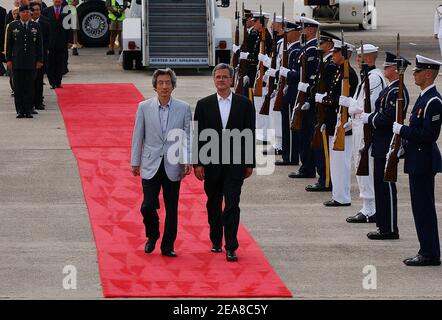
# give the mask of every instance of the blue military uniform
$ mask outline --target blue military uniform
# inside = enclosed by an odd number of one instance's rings
[[[282,126],[282,160],[294,165],[298,165],[299,161],[299,134],[291,129],[291,119],[296,98],[298,92],[297,87],[298,82],[287,80],[287,83],[285,93],[283,100],[284,103],[281,110]],[[299,68],[298,63],[298,57],[301,47],[300,43],[298,40],[287,49],[288,61],[288,69],[295,70]]]
[[[311,147],[311,142],[314,132],[315,110],[314,106],[315,102],[314,95],[311,94],[312,89],[306,93],[305,102],[310,104],[310,108],[307,110],[302,110],[302,124],[300,132],[299,130],[300,148],[300,156],[302,164],[297,173],[290,174],[289,177],[313,177],[316,175],[315,166],[320,177],[318,184],[325,185],[325,163],[322,155],[322,159],[316,159],[313,151]],[[300,67],[302,58],[305,56],[306,62],[306,80],[310,87],[310,88],[314,88],[316,81],[316,74],[319,62],[317,52],[317,39],[315,38],[310,40],[302,47],[298,57],[298,64]],[[287,78],[288,82],[293,82],[298,83],[301,78],[301,71],[299,67],[297,70],[292,71],[287,74]]]
[[[440,134],[442,119],[442,98],[434,84],[424,89],[419,96],[411,113],[409,126],[401,126],[399,133],[402,138],[406,139],[404,171],[409,175],[409,180],[412,209],[420,245],[418,256],[404,260],[405,264],[410,266],[423,265],[440,265],[440,249],[434,191],[435,175],[442,171],[442,162],[441,155],[436,142]],[[439,70],[440,63],[436,61],[417,55],[415,73],[427,69]]]
[[[374,183],[376,214],[376,224],[379,229],[376,233],[381,239],[388,238],[386,235],[394,235],[396,239],[399,235],[397,223],[397,193],[396,184],[392,182],[385,182],[384,177],[385,167],[388,153],[393,135],[392,128],[396,118],[396,102],[398,97],[399,87],[399,80],[395,80],[380,92],[378,99],[375,102],[375,111],[368,118],[368,123],[372,129],[373,136],[371,148],[371,155],[374,159]],[[385,67],[396,65],[396,55],[386,52],[386,58]],[[405,118],[409,102],[409,96],[408,91],[404,85],[403,95],[404,99],[404,106],[403,113]],[[403,58],[405,68],[410,63]]]

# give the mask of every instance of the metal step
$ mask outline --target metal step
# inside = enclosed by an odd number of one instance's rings
[[[191,58],[208,58],[207,28],[206,5],[206,0],[149,0],[149,55],[151,60],[159,61],[163,58],[178,58],[182,59]]]

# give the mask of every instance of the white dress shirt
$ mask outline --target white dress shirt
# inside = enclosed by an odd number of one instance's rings
[[[230,112],[231,108],[232,98],[232,91],[229,96],[226,98],[221,97],[218,93],[217,95],[219,108],[221,116],[221,118],[224,130],[226,128]]]

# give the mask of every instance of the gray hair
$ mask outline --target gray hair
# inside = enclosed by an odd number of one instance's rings
[[[234,70],[232,66],[228,64],[224,63],[219,63],[219,64],[215,66],[212,73],[213,77],[215,76],[216,71],[221,70],[228,69],[229,71],[230,77],[233,78],[234,74]]]
[[[152,84],[155,89],[156,89],[157,84],[157,80],[158,76],[163,75],[168,75],[170,76],[173,88],[176,88],[177,82],[177,78],[175,73],[172,69],[168,68],[164,69],[158,69],[153,73],[152,80]]]

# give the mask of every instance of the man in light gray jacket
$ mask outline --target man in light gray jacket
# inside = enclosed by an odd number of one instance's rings
[[[163,238],[161,244],[162,255],[175,258],[174,243],[177,234],[178,206],[179,193],[181,178],[191,173],[191,110],[189,104],[172,97],[172,92],[176,86],[176,75],[172,69],[157,69],[153,74],[152,83],[157,96],[140,103],[137,111],[132,142],[131,163],[133,175],[138,177],[141,173],[144,198],[141,208],[147,239],[144,252],[149,253],[154,251],[156,242],[160,236],[159,227],[159,217],[157,211],[160,207],[158,197],[162,186],[166,213]]]

